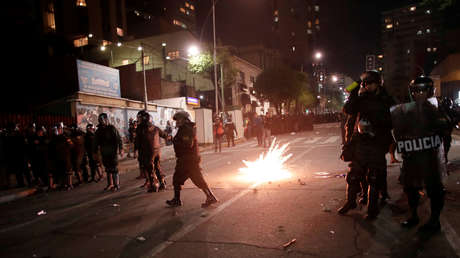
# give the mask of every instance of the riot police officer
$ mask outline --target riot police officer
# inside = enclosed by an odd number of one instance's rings
[[[419,192],[425,187],[430,200],[431,214],[429,221],[418,230],[426,232],[435,232],[440,230],[439,216],[444,205],[444,198],[445,192],[442,180],[442,175],[445,171],[445,164],[443,155],[442,140],[448,126],[448,120],[436,105],[436,98],[432,98],[434,94],[434,90],[433,81],[427,77],[419,77],[412,81],[409,86],[410,97],[413,101],[399,105],[392,109],[391,113],[398,152],[402,153],[403,162],[401,169],[401,181],[408,199],[409,206],[411,211],[411,216],[401,224],[403,227],[410,228],[418,225],[419,221],[417,210],[420,197]]]
[[[83,183],[82,165],[86,166],[86,162],[84,162],[85,155],[84,140],[84,132],[74,123],[71,127],[70,137],[73,144],[71,153],[73,170],[78,181],[77,185]],[[87,180],[87,170],[85,167],[84,172],[85,180]]]
[[[54,172],[56,176],[61,183],[61,187],[67,190],[71,190],[73,188],[72,181],[72,172],[71,151],[73,143],[68,135],[64,130],[64,123],[59,123],[54,129],[54,135],[52,138],[53,153],[52,157],[54,158]],[[52,176],[50,175],[50,181]]]
[[[164,190],[166,187],[165,175],[162,173],[160,165],[160,137],[167,139],[168,135],[159,128],[153,125],[150,121],[150,114],[144,110],[140,110],[137,115],[139,124],[136,129],[135,147],[138,151],[138,155],[141,169],[143,169],[143,173],[148,177],[148,192],[155,192],[159,190]]]
[[[101,165],[100,161],[99,152],[95,151],[95,129],[93,124],[88,124],[86,128],[85,141],[85,148],[89,163],[91,178],[90,182],[95,181],[95,182],[99,182],[103,177],[103,175],[101,171]],[[96,175],[96,173],[98,177],[96,180]]]
[[[386,181],[386,162],[385,155],[389,148],[391,141],[391,118],[389,110],[391,103],[391,99],[383,88],[380,74],[375,71],[367,71],[361,75],[361,86],[357,94],[351,94],[344,106],[344,112],[350,116],[357,115],[357,132],[353,136],[354,152],[353,157],[349,165],[350,168],[346,178],[347,184],[347,202],[338,210],[339,214],[344,214],[357,207],[356,200],[357,195],[361,190],[361,185],[363,178],[367,178],[368,190],[368,207],[366,219],[375,219],[379,212],[378,201],[380,192],[383,192]]]
[[[106,113],[101,113],[98,118],[98,127],[95,133],[95,141],[96,151],[100,151],[102,158],[102,162],[105,168],[107,175],[107,187],[103,190],[111,190],[115,191],[119,190],[119,179],[118,162],[118,158],[117,154],[122,154],[122,141],[120,135],[118,131],[114,126],[109,123],[108,117]]]
[[[172,207],[183,205],[180,196],[180,192],[182,186],[189,177],[194,184],[202,190],[206,196],[206,200],[202,205],[202,207],[206,207],[217,202],[218,200],[211,191],[202,174],[200,164],[201,158],[199,154],[195,123],[191,122],[188,113],[184,111],[178,111],[173,117],[178,128],[178,133],[174,136],[173,141],[174,148],[177,160],[175,170],[173,177],[174,194],[174,198],[165,202]]]

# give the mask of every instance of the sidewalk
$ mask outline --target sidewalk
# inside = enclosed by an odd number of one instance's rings
[[[38,193],[46,191],[46,187],[42,188],[36,187],[30,188],[24,187],[22,188],[17,188],[2,190],[0,192],[0,204],[9,202],[23,198]],[[119,161],[119,171],[120,175],[128,172],[132,171],[138,167],[137,159],[128,158],[125,153]],[[171,144],[170,146],[163,146],[161,149],[161,160],[170,160],[175,158],[174,148]],[[201,152],[212,150],[215,146],[212,144],[207,144],[199,147]],[[235,144],[246,142],[246,138],[240,138],[235,140]]]

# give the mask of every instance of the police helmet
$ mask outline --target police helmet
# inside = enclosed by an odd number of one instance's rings
[[[420,76],[410,82],[409,87],[410,94],[412,95],[416,92],[418,92],[423,91],[428,92],[428,98],[430,98],[434,96],[434,84],[433,80],[428,77],[422,76]]]
[[[372,71],[367,71],[362,74],[361,77],[361,82],[364,86],[365,85],[373,83],[377,83],[379,86],[382,85],[382,79],[380,73],[376,71],[370,70]]]
[[[181,110],[181,111],[176,112],[173,117],[173,120],[183,119],[188,120],[190,120],[190,114],[185,111]]]
[[[98,119],[99,123],[102,123],[103,121],[108,119],[108,117],[107,113],[101,113],[100,115],[99,113]]]
[[[150,119],[150,115],[147,111],[143,110],[140,110],[137,115],[138,119],[142,119],[142,121],[149,121]]]

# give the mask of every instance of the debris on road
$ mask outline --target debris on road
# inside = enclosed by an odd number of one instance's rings
[[[136,238],[138,241],[142,242],[146,241],[146,238],[142,237],[144,236],[140,236]]]
[[[343,178],[341,177],[345,178],[346,176],[346,174],[339,174],[334,176],[337,178]]]
[[[296,242],[296,239],[295,238],[290,241],[284,244],[283,247],[285,250],[287,248]]]
[[[44,215],[48,214],[43,210],[42,210],[38,212],[37,213],[38,216]]]
[[[321,202],[322,210],[322,211],[327,212],[331,212],[331,209],[322,203]]]
[[[118,204],[112,204],[112,207],[120,207],[120,205]]]
[[[330,233],[331,234],[335,234],[335,231],[331,230]]]
[[[298,181],[299,184],[302,185],[306,185],[306,183],[299,178]]]

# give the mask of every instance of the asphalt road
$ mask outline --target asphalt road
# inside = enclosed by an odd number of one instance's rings
[[[383,207],[377,220],[370,222],[363,220],[367,208],[355,209],[345,216],[337,215],[336,210],[344,201],[346,184],[343,175],[347,169],[347,164],[338,159],[340,148],[340,132],[337,123],[318,126],[312,131],[280,136],[278,140],[282,143],[290,142],[289,151],[293,156],[286,162],[292,178],[261,183],[242,180],[238,172],[239,168],[244,167],[242,160],[255,160],[265,149],[256,146],[255,139],[231,148],[224,146],[222,153],[202,152],[204,176],[220,201],[217,205],[204,209],[200,205],[205,199],[204,194],[188,180],[181,195],[184,205],[178,208],[168,208],[164,202],[173,196],[172,186],[165,192],[149,193],[139,187],[143,182],[134,178],[139,174],[135,168],[121,176],[121,190],[114,193],[103,193],[104,182],[87,184],[68,192],[42,193],[0,206],[0,257],[341,257],[458,257],[460,244],[457,233],[460,229],[460,221],[457,217],[460,210],[460,179],[460,148],[455,141],[451,154],[451,173],[447,184],[449,191],[442,219],[443,232],[430,236],[418,234],[416,229],[408,230],[400,228],[399,224],[406,216],[404,202],[399,201],[402,195],[401,186],[396,182],[399,171],[398,165],[388,166],[391,202]],[[174,159],[165,159],[161,164],[170,186],[174,166]],[[425,197],[419,211],[423,223],[429,217],[429,202]],[[282,246],[295,239],[287,248]],[[41,210],[47,213],[43,215],[36,215]]]

